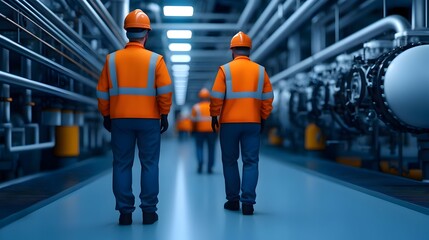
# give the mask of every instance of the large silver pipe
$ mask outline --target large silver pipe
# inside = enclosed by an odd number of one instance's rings
[[[271,77],[271,81],[273,84],[283,79],[288,78],[313,66],[328,59],[333,57],[369,40],[387,31],[392,30],[398,33],[403,32],[407,30],[411,27],[408,21],[404,18],[397,15],[393,15],[382,19],[370,25],[334,44],[330,46],[308,58]]]
[[[282,17],[280,14],[276,13],[274,15],[265,25],[255,36],[252,42],[253,46],[259,46],[261,42],[264,38],[267,38],[272,31],[280,24]],[[282,11],[282,15],[288,12],[289,11],[295,6],[296,0],[286,0],[281,7],[280,11]]]
[[[91,106],[96,107],[98,102],[95,99],[69,91],[56,87],[25,78],[18,76],[2,71],[0,71],[0,82],[3,82],[7,84],[15,85],[34,90],[50,94],[66,99],[78,102],[87,104]]]
[[[237,23],[237,28],[240,30],[245,30],[243,29],[248,22],[250,18],[258,6],[260,2],[260,0],[248,0],[248,1]]]
[[[269,4],[258,18],[256,22],[254,23],[252,27],[249,31],[248,34],[251,38],[254,38],[256,34],[262,26],[272,14],[276,9],[279,3],[279,0],[271,0]]]
[[[412,3],[412,17],[411,21],[412,29],[418,29],[425,28],[425,21],[426,7],[425,0],[413,0]]]
[[[301,7],[292,14],[264,43],[258,48],[254,52],[250,57],[255,61],[259,61],[271,53],[280,43],[292,33],[296,30],[306,21],[317,11],[329,1],[326,0],[308,0],[303,3]]]
[[[33,6],[24,0],[20,1],[14,1],[14,3],[18,5],[20,9],[33,17],[36,22],[44,27],[44,29],[61,41],[62,44],[64,44],[75,52],[79,57],[80,55],[80,60],[84,62],[90,67],[97,72],[101,72],[103,65],[101,61],[101,57],[90,47],[88,43],[82,40],[79,35],[75,32],[42,3],[38,0],[32,1]],[[83,45],[86,49],[84,50],[79,44]],[[73,41],[69,36],[73,37],[75,39]]]
[[[129,8],[129,4],[130,0],[112,0],[110,1],[111,5],[111,14],[113,18],[118,26],[122,26],[126,15],[127,15],[130,9]]]
[[[82,83],[92,88],[96,88],[96,83],[93,81],[67,68],[66,68],[59,64],[45,57],[34,52],[29,49],[22,46],[7,38],[0,34],[0,46],[18,53],[41,64],[46,66]],[[7,73],[9,71],[3,70]]]
[[[91,18],[95,24],[100,30],[110,43],[116,51],[123,48],[123,46],[118,39],[107,26],[96,12],[88,2],[89,1],[77,1],[86,13],[89,18]]]
[[[109,27],[110,29],[113,33],[118,39],[123,46],[128,42],[125,31],[119,26],[123,26],[122,25],[118,25],[115,21],[112,16],[105,7],[101,1],[88,1],[92,6],[93,8],[106,23]]]
[[[158,4],[152,3],[151,3],[147,5],[147,8],[154,13],[156,20],[156,21],[158,24],[162,24],[162,17],[161,8]],[[162,34],[161,40],[163,45],[164,50],[167,54],[169,52],[167,51],[166,50],[167,46],[168,46],[168,42],[166,37],[164,37],[165,35],[165,29]]]

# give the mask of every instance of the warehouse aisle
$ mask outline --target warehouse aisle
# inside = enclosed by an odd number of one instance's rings
[[[214,174],[197,175],[193,141],[178,142],[172,139],[163,139],[160,167],[159,221],[153,225],[141,225],[141,211],[137,210],[133,213],[133,226],[117,226],[118,214],[114,209],[114,200],[111,188],[111,171],[78,190],[69,194],[13,223],[0,229],[0,239],[131,239],[191,240],[248,239],[365,239],[426,239],[429,235],[429,216],[368,195],[301,170],[286,163],[282,158],[294,157],[286,154],[280,155],[276,159],[262,155],[260,162],[260,179],[257,190],[257,202],[254,216],[244,216],[239,212],[231,212],[223,209],[224,198],[224,185],[219,154],[215,165]],[[138,195],[139,164],[136,160],[134,167],[134,194]]]

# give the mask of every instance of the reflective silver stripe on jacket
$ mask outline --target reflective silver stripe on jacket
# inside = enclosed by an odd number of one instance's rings
[[[199,104],[196,104],[194,108],[196,112],[196,116],[193,119],[194,122],[200,122],[207,121],[211,121],[211,117],[209,116],[202,116],[201,109]]]
[[[263,94],[262,94],[264,83],[264,71],[265,73],[264,67],[263,67],[259,65],[258,80],[258,87],[256,91],[252,92],[233,92],[232,89],[232,76],[229,62],[228,64],[223,65],[225,74],[226,88],[226,92],[225,99],[231,99],[248,98],[252,98],[256,99],[263,100]]]
[[[151,54],[147,79],[147,87],[143,88],[144,87],[129,88],[131,87],[118,87],[117,75],[116,71],[115,52],[110,54],[109,63],[109,69],[110,79],[113,87],[109,90],[110,96],[123,95],[129,95],[152,96],[156,96],[158,95],[172,92],[172,88],[171,84],[155,89],[155,76],[156,66],[157,60],[159,55],[155,53],[151,53]]]
[[[105,100],[109,100],[109,92],[105,92],[98,90],[97,91],[96,96],[97,94],[97,98]]]

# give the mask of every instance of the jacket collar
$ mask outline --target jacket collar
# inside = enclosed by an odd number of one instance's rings
[[[250,58],[246,56],[238,56],[234,58],[234,60],[245,59],[246,60],[250,60]]]
[[[143,44],[136,42],[128,42],[125,47],[125,48],[132,47],[139,47],[144,48]]]

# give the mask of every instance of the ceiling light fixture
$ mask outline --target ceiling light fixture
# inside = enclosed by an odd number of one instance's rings
[[[186,64],[176,64],[172,65],[172,70],[175,71],[188,71],[190,70],[190,66]]]
[[[192,31],[188,30],[168,30],[167,33],[167,37],[170,39],[188,39],[192,38]]]
[[[190,51],[192,48],[191,44],[187,43],[173,43],[169,44],[169,50],[172,51]]]
[[[172,62],[187,63],[191,61],[191,59],[190,55],[172,55],[170,59],[171,61]]]
[[[164,6],[163,9],[164,16],[173,16],[184,17],[193,16],[193,12],[194,10],[192,6]]]

